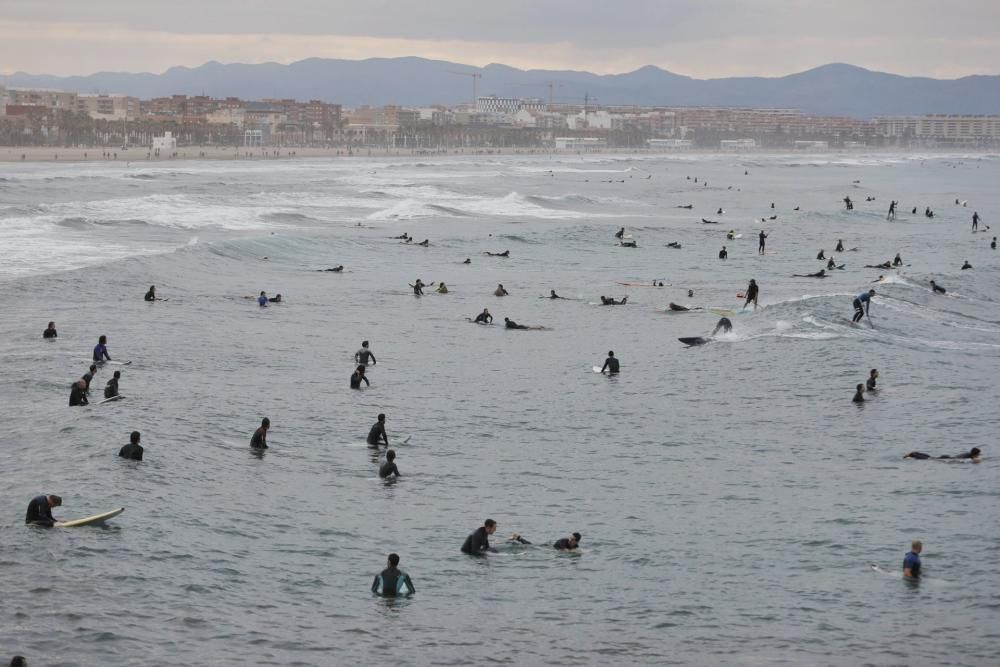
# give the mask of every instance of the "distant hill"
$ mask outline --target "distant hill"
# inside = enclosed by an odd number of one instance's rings
[[[86,76],[60,77],[19,73],[0,77],[0,85],[55,88],[86,93],[121,93],[147,98],[177,94],[206,94],[216,97],[318,99],[347,106],[396,104],[415,106],[472,101],[472,78],[456,75],[452,71],[479,72],[478,94],[548,99],[550,81],[556,101],[581,102],[586,94],[599,105],[620,104],[694,106],[790,107],[817,114],[869,118],[880,115],[943,113],[1000,114],[1000,76],[971,76],[953,80],[908,77],[872,71],[845,64],[832,64],[779,78],[743,77],[704,80],[692,79],[650,65],[625,74],[603,75],[574,71],[521,70],[496,63],[480,68],[449,62],[409,57],[366,59],[360,61],[312,58],[286,65],[267,63],[253,65],[210,62],[196,68],[174,67],[161,74],[104,72]]]

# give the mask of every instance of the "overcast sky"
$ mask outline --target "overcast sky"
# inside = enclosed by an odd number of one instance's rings
[[[702,79],[738,75],[781,75],[832,62],[845,62],[881,71],[948,78],[970,74],[1000,74],[1000,0],[647,0],[0,0],[0,73],[21,71],[38,74],[87,74],[99,71],[162,71],[174,65],[196,66],[210,60],[251,63],[270,61],[287,63],[313,56],[352,59],[414,55],[481,66],[495,61],[520,68],[574,69],[616,74],[650,64]]]

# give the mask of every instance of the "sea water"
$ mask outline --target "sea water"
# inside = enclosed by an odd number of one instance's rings
[[[0,355],[6,375],[2,445],[0,647],[42,665],[331,664],[785,664],[995,665],[1000,633],[1000,596],[996,419],[1000,362],[1000,264],[986,233],[970,233],[973,210],[1000,231],[1000,157],[965,155],[506,156],[273,161],[0,165]],[[103,527],[43,530],[22,525],[29,499],[44,492],[64,497],[56,517],[76,518],[124,506],[125,512]],[[98,370],[89,407],[67,408],[70,384],[84,373],[99,335],[107,335],[111,357],[134,363]],[[488,517],[499,521],[495,545],[517,531],[535,544],[472,559],[458,552],[464,538]],[[418,588],[410,599],[373,599],[368,587],[393,551]],[[365,434],[382,411],[396,452],[402,478],[387,483],[376,476],[384,455],[364,446]],[[707,311],[663,313],[668,303],[736,311],[732,333],[687,349],[676,338],[710,334],[719,316]],[[915,585],[871,571],[872,562],[896,573],[912,539],[923,539],[925,581]],[[377,357],[369,389],[349,390],[353,355],[365,339]],[[981,465],[902,460],[907,451],[952,454],[982,447]],[[853,295],[876,289],[869,322],[850,326]],[[850,397],[872,367],[880,370],[879,391],[860,407]],[[247,443],[264,415],[272,421],[267,454],[254,456]],[[142,432],[143,463],[116,458],[133,429]],[[114,369],[122,370],[120,402],[95,405]],[[818,250],[847,265],[824,280],[791,277],[824,269]],[[547,545],[575,530],[584,535],[578,553],[558,553]],[[450,294],[412,295],[415,279],[447,283]],[[760,286],[759,308],[743,312],[741,294],[752,277]],[[610,349],[622,360],[617,378],[594,374]],[[467,322],[485,307],[501,326],[483,327]],[[285,301],[260,309],[252,298],[263,289]],[[503,316],[547,331],[504,331]],[[613,235],[623,225],[639,247],[620,248]],[[897,270],[866,269],[898,254],[905,264]],[[602,296],[629,297],[627,306],[591,306]],[[60,332],[56,342],[40,339],[50,319]],[[891,199],[900,201],[895,222],[884,219]],[[142,301],[150,284],[166,302]],[[765,255],[756,252],[759,231],[768,233]],[[620,286],[658,279],[664,288]],[[426,248],[392,239],[406,232]],[[567,300],[540,299],[553,289]],[[949,291],[935,296],[930,279]]]

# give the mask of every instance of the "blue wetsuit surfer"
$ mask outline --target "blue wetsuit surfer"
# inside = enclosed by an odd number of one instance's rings
[[[104,334],[99,337],[99,342],[95,347],[93,351],[93,361],[99,363],[100,363],[106,360],[109,361],[111,360],[106,346],[107,338]]]

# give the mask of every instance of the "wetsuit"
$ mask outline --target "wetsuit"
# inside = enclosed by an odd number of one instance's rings
[[[841,242],[839,240],[838,243],[835,249],[836,252],[843,252],[844,248]]]
[[[357,351],[355,356],[357,364],[367,366],[369,363],[369,357],[373,365],[377,362],[372,352],[367,348],[363,347]]]
[[[470,555],[479,554],[490,549],[488,535],[484,526],[481,526],[468,536],[461,549],[462,552]]]
[[[393,597],[401,594],[407,595],[416,591],[408,574],[394,567],[388,567],[375,577],[371,588],[372,592],[385,597]]]
[[[897,254],[894,259],[892,263],[893,266],[899,266],[903,263],[899,254]]]
[[[911,551],[904,556],[903,569],[909,569],[913,578],[919,578],[920,575],[921,563],[919,555]]]
[[[765,249],[765,243],[767,236],[763,231],[759,235],[759,246],[758,250],[760,254],[763,254]]]
[[[85,383],[85,390],[89,395],[89,390],[91,382],[94,376],[88,371],[83,375],[81,379],[83,379]]]
[[[852,402],[858,403],[865,402],[865,400],[862,392],[860,391],[856,391],[856,392],[853,398],[852,397]]]
[[[529,329],[528,325],[520,325],[513,321],[508,319],[505,323],[505,327],[508,329]]]
[[[942,459],[974,459],[978,458],[978,454],[974,455],[973,455],[972,451],[957,455],[941,455],[935,458]],[[933,458],[932,456],[921,452],[912,452],[903,457],[920,460],[924,460]]]
[[[826,259],[825,256],[824,251],[821,250],[818,254],[816,258],[817,260],[821,260]]]
[[[266,296],[260,295],[257,300],[260,307],[266,307],[268,302],[268,300]]]
[[[143,453],[144,449],[140,445],[133,443],[129,443],[121,448],[118,455],[120,457],[132,460],[143,461]]]
[[[42,495],[32,499],[29,504],[26,515],[25,523],[30,524],[51,527],[55,521],[51,513],[51,509],[48,504],[47,496]]]
[[[836,265],[833,258],[831,257],[827,265],[827,269],[832,270],[836,269]]]
[[[69,399],[69,406],[75,406],[88,405],[88,401],[85,389],[78,386],[75,382],[71,389],[71,393]]]
[[[144,300],[149,302],[154,301],[156,300],[155,293],[152,289],[145,294],[144,299]]]
[[[724,248],[719,252],[718,257],[719,259],[723,259],[723,260],[727,259],[728,255],[728,251]]]
[[[364,381],[368,387],[370,383],[365,375],[364,375],[356,371],[350,376],[350,388],[355,389],[361,389],[361,382]]]
[[[487,313],[480,313],[474,320],[475,323],[488,324],[492,324],[493,318],[491,314]]]
[[[946,289],[936,284],[933,284],[932,287],[933,291],[937,293],[944,294],[946,293]]]
[[[106,384],[104,391],[104,398],[107,399],[112,398],[118,396],[119,392],[118,385],[118,379],[112,377]]]
[[[251,448],[258,449],[264,449],[268,448],[266,441],[266,429],[262,426],[257,429],[252,436],[250,443]]]
[[[748,285],[745,295],[746,300],[744,308],[748,304],[752,302],[756,305],[756,301],[758,296],[758,287],[756,283]]]
[[[856,323],[860,321],[865,315],[865,304],[867,304],[870,309],[870,296],[868,292],[863,292],[854,299],[853,304],[855,311],[852,321]]]
[[[623,239],[624,233],[624,228],[621,228],[617,233],[616,231],[615,237],[619,239]]]
[[[419,281],[413,285],[414,295],[423,295],[422,288],[425,285]]]
[[[380,467],[379,474],[380,478],[387,478],[393,475],[400,477],[399,472],[397,467],[394,461],[390,462],[388,461]]]
[[[100,343],[95,346],[93,353],[93,362],[100,362],[104,360],[111,360],[105,344]]]
[[[388,443],[387,436],[383,422],[376,422],[371,428],[367,438],[367,444],[372,445],[376,445],[380,444],[380,439],[388,447]]]
[[[568,538],[562,538],[558,540],[553,544],[553,548],[560,550],[570,550],[575,549],[579,546],[576,544],[571,544]]]
[[[619,373],[619,360],[614,357],[608,357],[603,366],[601,370],[602,374],[606,368],[610,374],[615,374]]]
[[[268,302],[273,303],[281,303],[282,299],[280,295],[273,298],[268,298]]]
[[[57,336],[57,330],[54,328],[48,328],[43,331],[43,339],[56,338]]]
[[[869,376],[866,382],[866,386],[868,391],[872,391],[876,390],[876,386],[877,382],[875,377]]]
[[[712,334],[714,336],[721,328],[724,333],[729,333],[732,329],[732,325],[730,320],[726,317],[722,317],[717,324]]]

